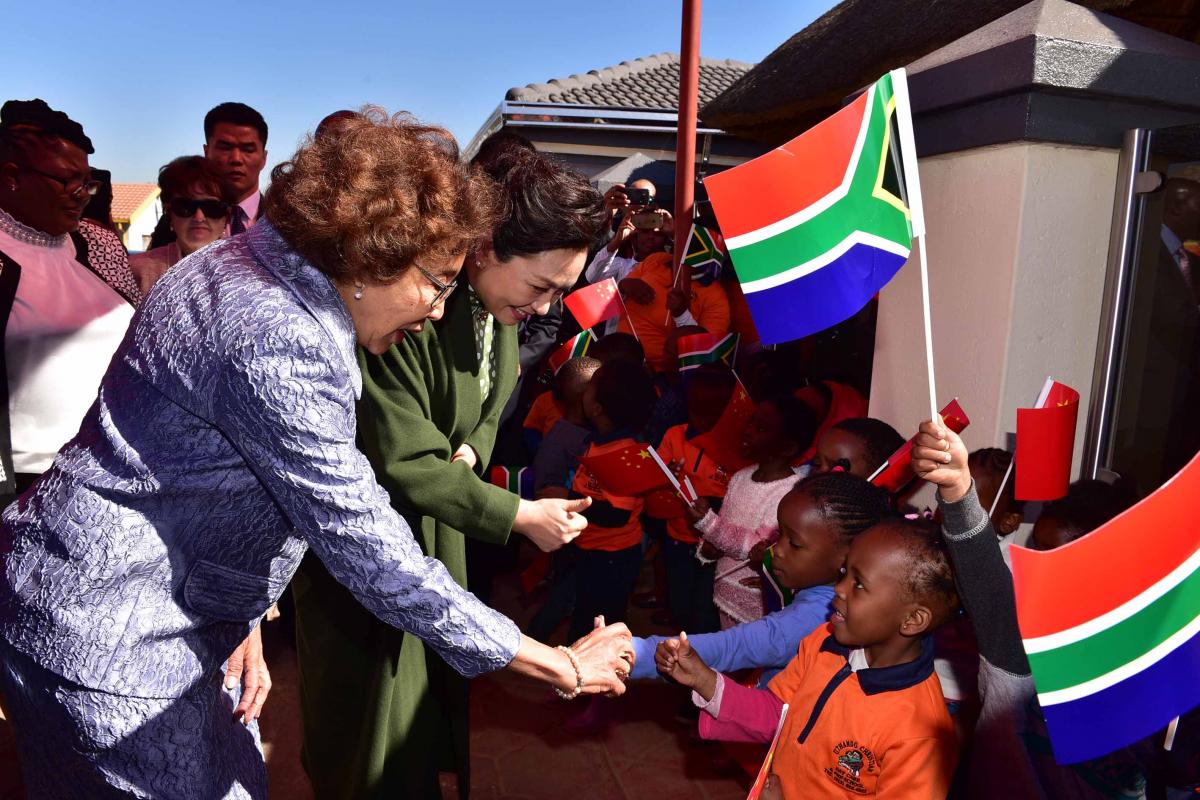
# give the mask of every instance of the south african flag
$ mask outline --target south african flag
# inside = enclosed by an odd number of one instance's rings
[[[724,363],[732,367],[739,337],[735,332],[722,336],[706,333],[680,337],[677,341],[678,358],[680,371],[690,370],[706,364]]]
[[[594,341],[594,337],[590,330],[584,330],[570,339],[562,345],[549,357],[548,366],[551,372],[555,374],[571,359],[584,356]]]
[[[717,241],[718,236],[704,226],[693,224],[686,243],[683,264],[690,268],[692,280],[704,284],[719,278],[727,255]]]
[[[772,344],[800,338],[837,324],[855,314],[892,278],[908,258],[912,238],[924,231],[905,71],[897,70],[880,79],[846,107],[788,143],[749,162],[704,179],[718,221],[762,343]]]

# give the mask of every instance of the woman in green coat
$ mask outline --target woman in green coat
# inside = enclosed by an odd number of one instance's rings
[[[466,586],[466,536],[502,544],[513,531],[526,535],[545,552],[561,547],[585,528],[588,500],[524,500],[484,480],[500,414],[519,377],[517,325],[533,315],[543,315],[574,285],[606,220],[601,197],[581,175],[525,145],[510,142],[475,160],[500,186],[507,212],[493,236],[468,255],[460,283],[446,302],[444,318],[377,356],[360,350],[364,389],[359,409],[360,443],[396,508],[406,517],[425,553],[441,560],[460,584]],[[303,758],[318,798],[439,798],[438,771],[458,772],[461,797],[469,793],[468,685],[417,638],[381,623],[310,558],[294,580],[304,733]]]

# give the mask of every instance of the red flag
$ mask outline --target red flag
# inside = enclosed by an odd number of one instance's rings
[[[582,329],[592,328],[602,322],[617,316],[622,312],[623,306],[615,280],[610,278],[580,289],[565,297],[564,302],[579,324]]]
[[[669,484],[653,460],[644,444],[632,442],[631,443],[595,454],[580,457],[580,463],[610,494],[627,497],[639,495]]]
[[[904,444],[883,463],[870,478],[870,482],[892,494],[899,492],[916,477],[911,466],[911,453],[914,443],[915,436]],[[956,433],[961,433],[971,422],[959,404],[956,398],[939,412],[947,428]]]
[[[696,437],[692,441],[731,474],[751,464],[742,454],[741,445],[745,428],[754,411],[754,405],[745,389],[739,381],[735,387],[730,399],[717,422],[710,430]]]
[[[1015,461],[1015,495],[1018,500],[1045,501],[1061,498],[1067,494],[1069,483],[1080,394],[1067,385],[1048,379],[1048,384],[1035,408],[1018,408],[1017,413],[1017,439]]]
[[[667,520],[682,518],[686,516],[685,504],[673,487],[667,486],[653,490],[644,497],[644,514],[650,518]]]

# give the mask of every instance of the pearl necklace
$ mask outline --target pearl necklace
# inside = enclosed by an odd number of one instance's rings
[[[54,236],[35,229],[20,222],[0,207],[0,230],[18,241],[31,245],[51,248],[63,246],[68,237],[68,233]]]

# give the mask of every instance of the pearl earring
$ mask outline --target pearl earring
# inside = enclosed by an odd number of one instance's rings
[[[361,300],[363,296],[364,289],[364,285],[360,283],[355,283],[354,285],[356,290],[353,297],[357,300]]]

